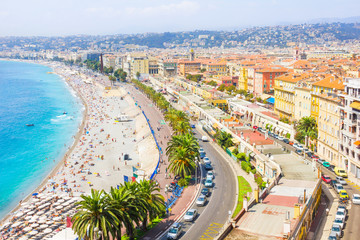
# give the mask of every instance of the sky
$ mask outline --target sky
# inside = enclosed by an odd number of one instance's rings
[[[235,30],[245,27],[282,24],[287,23],[302,23],[313,19],[326,18],[344,18],[360,15],[360,0],[223,0],[0,0],[0,36],[58,36],[82,34],[100,35],[109,34],[122,34],[152,32],[169,32],[199,30],[224,30],[228,31]]]

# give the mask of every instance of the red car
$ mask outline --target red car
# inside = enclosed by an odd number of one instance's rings
[[[258,127],[257,126],[253,126],[253,129],[257,129]]]
[[[332,179],[327,175],[322,175],[322,180],[326,183],[330,183]]]
[[[312,155],[312,159],[317,160],[319,159],[319,156],[315,155]]]
[[[294,142],[292,140],[291,142],[290,140],[289,145],[293,146]]]

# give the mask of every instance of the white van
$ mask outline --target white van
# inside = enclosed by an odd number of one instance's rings
[[[207,136],[202,136],[201,140],[204,142],[208,142],[209,141]]]

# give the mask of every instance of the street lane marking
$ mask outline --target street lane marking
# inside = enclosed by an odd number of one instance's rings
[[[214,238],[219,232],[219,231],[215,229],[221,229],[223,226],[223,224],[215,223],[214,222],[210,224],[210,225],[203,234],[200,238],[200,240],[205,240],[214,239]]]

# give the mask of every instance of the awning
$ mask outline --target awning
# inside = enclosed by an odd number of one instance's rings
[[[356,141],[353,143],[358,146],[360,145],[360,140]]]
[[[354,102],[350,104],[350,107],[355,109],[360,110],[360,102],[356,101],[354,101]]]
[[[266,100],[266,101],[271,104],[274,104],[275,100],[275,98],[273,97],[271,97]]]
[[[240,115],[240,116],[244,115],[244,114],[237,111],[235,111],[234,114],[236,115]]]

